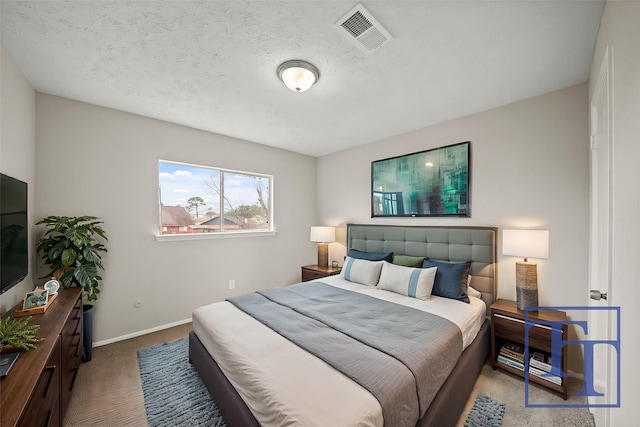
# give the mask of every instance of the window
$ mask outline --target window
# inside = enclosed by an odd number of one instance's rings
[[[273,199],[272,194],[273,176],[267,175],[159,160],[160,235],[219,233],[244,233],[272,231]]]

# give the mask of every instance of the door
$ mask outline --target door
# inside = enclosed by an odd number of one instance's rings
[[[590,220],[589,289],[600,291],[595,295],[606,294],[606,298],[589,299],[589,306],[603,308],[610,306],[615,297],[612,287],[612,197],[612,161],[613,157],[612,110],[613,79],[612,72],[613,46],[608,46],[605,52],[596,84],[590,101],[591,145]],[[585,383],[591,373],[593,389],[603,396],[588,396],[589,405],[614,404],[617,400],[615,380],[617,369],[617,359],[610,345],[595,345],[593,349],[593,366],[585,366]],[[611,325],[616,321],[607,310],[589,310],[588,321],[588,340],[603,340],[618,339],[612,334]],[[593,407],[589,409],[594,415],[597,427],[610,427],[610,409],[606,407]]]

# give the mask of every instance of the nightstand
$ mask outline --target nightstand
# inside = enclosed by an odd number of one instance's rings
[[[517,368],[511,358],[504,359],[504,354],[499,361],[501,347],[506,343],[511,343],[524,347],[525,341],[525,312],[518,309],[514,301],[500,299],[491,305],[491,349],[492,365],[494,369],[499,368],[524,378],[524,371]],[[536,352],[546,355],[551,353],[552,328],[544,324],[532,326],[529,330],[529,358]],[[566,400],[568,395],[568,387],[567,378],[561,378],[561,383],[557,384],[529,372],[529,381],[541,385],[558,393]],[[538,321],[547,321],[562,322],[567,320],[565,312],[554,310],[542,310],[538,312],[529,312],[529,321],[534,324]],[[567,372],[567,346],[563,346],[560,354],[562,370]],[[567,340],[568,326],[565,322],[561,328],[562,339]]]
[[[304,282],[315,279],[336,275],[340,273],[341,269],[340,267],[335,267],[327,266],[310,265],[306,266],[302,266],[301,269],[302,282]]]

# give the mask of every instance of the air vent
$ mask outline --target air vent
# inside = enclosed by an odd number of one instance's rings
[[[349,40],[365,53],[369,54],[375,51],[393,39],[393,38],[365,8],[362,4],[358,4],[344,16],[335,23],[335,27]]]

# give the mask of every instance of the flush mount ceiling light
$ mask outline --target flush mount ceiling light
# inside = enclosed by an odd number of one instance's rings
[[[278,67],[277,72],[279,78],[290,90],[297,92],[303,92],[307,90],[319,80],[319,71],[315,66],[307,62],[299,60],[291,60],[283,63]]]

